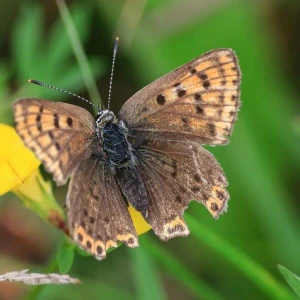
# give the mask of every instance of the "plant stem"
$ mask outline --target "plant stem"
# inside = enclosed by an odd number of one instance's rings
[[[57,5],[60,13],[63,24],[64,24],[69,37],[74,54],[77,60],[79,66],[82,72],[83,78],[88,91],[89,95],[94,104],[99,104],[99,108],[101,109],[103,105],[101,97],[98,91],[98,89],[94,79],[85,53],[81,42],[75,27],[68,9],[64,1],[65,0],[56,0]]]
[[[206,227],[192,216],[186,213],[185,218],[191,230],[191,235],[193,235],[202,242],[204,242],[237,267],[250,279],[264,292],[270,296],[274,299],[295,299],[295,297],[283,286],[267,271],[250,257],[224,240]]]

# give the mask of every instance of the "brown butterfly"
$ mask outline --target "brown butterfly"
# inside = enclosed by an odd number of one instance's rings
[[[229,195],[225,188],[228,184],[222,169],[215,159],[201,144],[214,145],[224,145],[232,131],[240,104],[240,71],[237,58],[231,49],[219,49],[208,52],[155,81],[138,92],[123,105],[117,117],[110,110],[100,110],[95,118],[85,109],[69,104],[29,98],[18,100],[13,104],[15,121],[17,131],[25,143],[43,163],[46,169],[53,174],[54,179],[58,185],[64,185],[71,176],[67,199],[69,227],[72,236],[79,246],[99,259],[105,258],[108,248],[117,246],[117,241],[123,242],[130,247],[138,247],[138,238],[127,208],[129,202],[151,226],[160,239],[166,240],[179,236],[188,236],[189,230],[183,218],[183,214],[192,198],[203,204],[216,219],[226,210]]]

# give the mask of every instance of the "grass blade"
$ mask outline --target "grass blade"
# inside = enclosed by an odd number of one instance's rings
[[[61,17],[66,29],[75,55],[82,72],[85,83],[90,97],[95,104],[99,103],[99,107],[102,108],[102,100],[99,93],[91,71],[89,64],[79,37],[74,25],[71,17],[67,7],[63,0],[56,0],[57,6],[58,6]]]
[[[184,286],[194,295],[199,299],[220,300],[224,298],[204,282],[202,281],[185,266],[175,257],[169,252],[158,244],[151,240],[151,241],[145,236],[141,236],[140,239],[141,248],[148,252],[158,263],[160,267],[164,269],[170,276],[177,280],[180,284]]]
[[[189,214],[185,214],[185,218],[188,224],[191,231],[191,234],[215,250],[239,269],[263,291],[274,299],[294,299],[293,295],[273,277],[273,276],[257,263],[254,261],[246,254],[237,249],[210,230]]]
[[[279,270],[284,277],[288,283],[299,297],[300,297],[300,278],[289,270],[283,266],[279,264],[278,267]]]
[[[167,299],[165,293],[163,286],[158,273],[155,268],[155,265],[150,256],[145,252],[144,248],[140,247],[140,248],[132,250],[133,249],[129,249],[131,258],[132,266],[133,273],[136,290],[136,299],[149,300],[155,299],[160,300]]]

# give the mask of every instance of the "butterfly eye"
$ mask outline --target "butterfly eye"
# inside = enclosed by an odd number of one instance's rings
[[[115,117],[116,118],[112,111],[106,110],[104,110],[99,113],[96,118],[96,122],[98,126],[103,126],[107,123],[114,121]]]
[[[96,117],[97,122],[101,117],[103,115],[103,111],[99,111],[99,112]]]

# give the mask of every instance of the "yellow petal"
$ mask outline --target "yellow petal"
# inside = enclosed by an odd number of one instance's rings
[[[0,148],[0,195],[4,194],[10,190],[14,187],[24,182],[27,177],[40,165],[40,162],[31,151],[25,146],[13,127],[4,124],[0,124],[1,147]]]
[[[133,221],[133,223],[138,235],[145,233],[151,229],[151,226],[145,221],[140,212],[136,211],[130,204],[128,208],[130,214]]]
[[[40,172],[38,168],[37,168],[26,178],[24,182],[18,185],[12,189],[12,192],[16,194],[23,202],[25,206],[32,210],[45,220],[67,233],[68,231],[65,220],[65,216],[63,211],[56,201],[52,191],[52,187],[50,181],[45,181]]]

